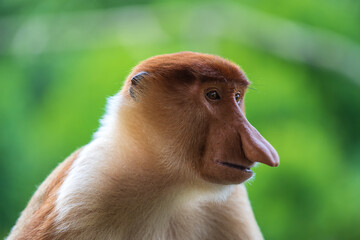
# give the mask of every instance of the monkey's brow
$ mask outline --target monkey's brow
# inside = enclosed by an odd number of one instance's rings
[[[235,81],[231,81],[234,85],[240,88],[250,88],[248,87],[252,84],[246,79],[243,80],[242,78],[242,80],[238,81],[240,80]]]
[[[229,80],[225,78],[213,78],[205,77],[201,79],[201,82],[204,83],[219,84],[230,84],[235,86],[235,87],[240,89],[240,88],[244,89],[249,88],[250,84],[251,84],[247,79],[243,80],[243,79],[239,81],[240,80]]]
[[[245,79],[238,80],[230,79],[227,78],[223,76],[215,76],[217,77],[211,76],[204,76],[202,77],[201,78],[201,82],[204,83],[234,83],[238,85],[246,86],[250,84],[250,82]]]
[[[201,82],[204,83],[212,83],[214,84],[227,83],[227,80],[225,79],[221,79],[221,80],[217,78],[215,78],[203,77],[202,79],[201,77]]]
[[[221,76],[208,76],[204,75],[206,76],[201,76],[201,78],[200,78],[202,83],[217,83],[228,82],[228,81],[225,77]]]

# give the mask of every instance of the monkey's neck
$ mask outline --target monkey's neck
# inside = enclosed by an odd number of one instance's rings
[[[85,232],[89,228],[103,228],[104,232],[116,232],[124,236],[132,236],[142,230],[151,229],[153,223],[163,224],[160,226],[168,226],[175,215],[193,207],[205,201],[223,201],[232,190],[232,186],[224,186],[190,182],[180,180],[154,163],[156,159],[149,159],[141,158],[143,153],[140,149],[123,151],[122,148],[128,147],[129,141],[124,144],[116,144],[113,139],[99,137],[86,146],[75,161],[71,170],[59,190],[56,206],[58,214],[59,229],[69,229],[73,231]]]

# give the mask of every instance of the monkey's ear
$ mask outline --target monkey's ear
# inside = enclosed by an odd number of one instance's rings
[[[142,91],[143,87],[142,82],[149,74],[146,72],[142,71],[134,75],[131,79],[131,84],[129,89],[129,93],[131,97],[135,100],[137,99],[137,95]]]

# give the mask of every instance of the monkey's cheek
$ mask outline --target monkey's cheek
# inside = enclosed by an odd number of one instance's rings
[[[244,182],[252,177],[254,173],[250,170],[251,171],[246,171],[217,164],[213,161],[212,164],[205,164],[201,172],[201,175],[204,180],[208,181],[213,183],[226,185],[233,184],[239,184]]]

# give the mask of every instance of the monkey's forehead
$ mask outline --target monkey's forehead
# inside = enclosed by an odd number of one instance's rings
[[[132,73],[130,74],[130,78],[136,74],[143,71],[148,73],[167,78],[182,78],[180,79],[188,78],[190,79],[194,77],[203,81],[219,81],[232,82],[238,84],[247,86],[249,83],[243,71],[235,64],[225,59],[218,56],[193,52],[182,52],[170,54],[160,55],[148,59],[142,62],[134,68]]]

